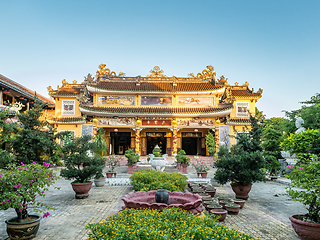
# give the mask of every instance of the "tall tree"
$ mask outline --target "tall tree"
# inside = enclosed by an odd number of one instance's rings
[[[45,104],[43,104],[35,97],[34,102],[34,106],[28,111],[21,113],[17,115],[21,126],[18,131],[14,139],[10,143],[8,149],[16,156],[16,160],[18,163],[22,162],[26,164],[34,162],[41,163],[45,160],[47,162],[57,162],[57,156],[55,152],[57,148],[57,144],[55,140],[59,135],[54,135],[54,129],[50,127],[48,121],[41,121],[40,118]]]

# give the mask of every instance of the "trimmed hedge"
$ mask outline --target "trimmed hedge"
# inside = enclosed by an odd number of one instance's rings
[[[160,188],[162,187],[167,190],[172,192],[176,191],[180,192],[184,192],[186,188],[187,184],[187,178],[186,176],[179,173],[170,173],[152,170],[151,169],[148,169],[137,172],[134,172],[131,176],[130,178],[132,186],[135,191],[146,191],[162,189]]]
[[[117,240],[121,239],[126,240],[134,240],[138,239],[145,240],[175,240],[179,239],[184,240],[195,239],[199,240],[206,239],[215,239],[219,240],[226,239],[241,240],[254,239],[249,236],[227,227],[217,222],[214,217],[212,218],[209,216],[214,216],[207,213],[206,217],[198,217],[185,211],[180,210],[176,208],[167,208],[162,211],[147,209],[148,210],[128,209],[110,217],[109,219],[99,223],[95,223],[91,222],[87,224],[86,229],[90,231],[87,240]]]

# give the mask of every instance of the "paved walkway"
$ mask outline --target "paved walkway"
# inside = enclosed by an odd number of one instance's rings
[[[117,186],[112,186],[108,184],[100,188],[93,186],[87,199],[78,200],[74,199],[74,193],[68,180],[60,179],[54,184],[62,189],[59,190],[50,189],[43,201],[50,206],[56,208],[56,211],[50,211],[51,216],[41,221],[40,229],[35,240],[46,240],[61,239],[78,240],[87,238],[85,227],[88,222],[93,221],[101,221],[109,216],[118,212],[123,205],[121,197],[132,190],[131,186],[127,185]],[[283,194],[287,185],[272,181],[268,181],[265,183],[255,183],[250,193],[250,197],[243,208],[238,215],[229,215],[223,224],[225,224],[246,233],[250,232],[255,239],[294,240],[299,239],[292,228],[288,216],[292,214],[301,213],[305,213],[304,207],[300,204],[292,201]],[[4,221],[9,218],[15,216],[15,212],[11,210],[0,211],[0,240],[8,239]],[[222,186],[216,184],[217,192],[217,196],[226,196],[235,197],[229,184]],[[117,169],[117,178],[127,178],[131,175],[127,173],[127,167],[123,166]],[[196,178],[196,173],[192,167],[188,167],[188,178]],[[208,178],[212,178],[215,170],[211,169],[208,174]],[[167,171],[178,171],[173,167],[166,167]],[[284,178],[282,182],[287,182]],[[141,166],[140,169],[146,168]]]

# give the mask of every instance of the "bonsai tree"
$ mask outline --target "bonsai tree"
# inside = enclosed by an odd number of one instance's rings
[[[107,153],[107,145],[104,133],[104,130],[101,128],[100,127],[97,131],[97,134],[94,140],[93,149],[94,154],[101,157],[106,155]]]
[[[319,156],[313,155],[310,161],[308,156],[305,162],[297,166],[288,165],[291,171],[287,177],[287,178],[291,180],[292,186],[288,187],[286,192],[294,201],[298,201],[302,203],[307,207],[308,213],[303,216],[299,220],[312,222],[315,223],[320,223],[320,180],[319,176],[320,162]]]
[[[129,149],[125,151],[125,156],[128,160],[128,165],[132,165],[139,161],[140,156],[139,155],[139,154],[134,152],[132,149]]]
[[[175,157],[178,163],[185,165],[189,165],[190,158],[186,156],[186,152],[184,150],[180,150],[176,156],[177,157]]]
[[[215,151],[215,137],[210,131],[205,137],[205,143],[208,149],[208,152],[211,154],[209,155],[213,155],[213,154]]]
[[[153,150],[152,155],[153,153],[154,157],[161,157],[161,153],[162,151],[157,145]]]
[[[43,161],[56,163],[60,160],[55,153],[57,149],[57,145],[56,140],[59,135],[54,135],[54,129],[50,127],[48,122],[40,119],[45,104],[43,104],[35,97],[35,102],[33,107],[28,111],[21,113],[17,114],[18,119],[21,124],[15,136],[8,145],[7,149],[10,149],[14,155],[17,163],[23,162],[26,164],[33,162],[42,164]]]
[[[261,133],[262,135],[261,127],[258,123],[258,121],[254,116],[250,116],[251,125],[251,129],[248,134],[237,134],[237,143],[229,149],[225,146],[221,146],[218,153],[218,159],[214,165],[217,169],[214,178],[219,184],[226,184],[229,180],[233,183],[243,185],[247,185],[259,181],[265,181],[265,173],[261,170],[265,165],[265,161],[262,155],[262,148],[260,145]]]
[[[102,157],[95,155],[91,157],[87,153],[93,150],[93,143],[89,141],[91,141],[91,136],[85,136],[76,138],[72,141],[62,147],[63,159],[67,168],[61,170],[61,176],[65,178],[70,180],[75,179],[74,183],[83,183],[90,182],[90,179],[98,174],[102,171],[105,165],[105,162]],[[68,134],[68,132],[64,132],[63,134]]]
[[[264,149],[263,153],[262,153],[264,157],[266,162],[266,166],[265,167],[268,171],[270,176],[274,176],[279,174],[278,173],[281,167],[281,165],[278,159],[282,159],[280,148],[280,140],[282,136],[283,135],[279,132],[269,127],[267,127],[263,129],[263,141],[261,145]]]

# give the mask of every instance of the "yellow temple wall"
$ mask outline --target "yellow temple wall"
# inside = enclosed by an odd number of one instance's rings
[[[81,116],[81,113],[79,107],[79,100],[78,100],[75,98],[62,98],[61,97],[54,99],[56,100],[55,109],[55,117],[77,117]],[[75,110],[75,114],[73,115],[62,115],[62,106],[63,100],[71,100],[75,101],[75,107],[74,105]]]

